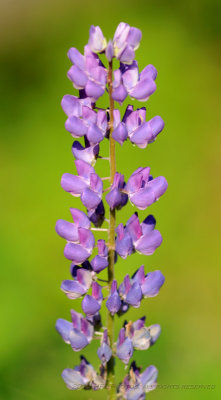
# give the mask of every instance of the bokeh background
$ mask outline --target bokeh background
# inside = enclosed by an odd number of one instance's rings
[[[80,357],[64,344],[54,328],[56,319],[60,317],[69,319],[69,309],[75,307],[80,311],[80,302],[68,300],[59,288],[62,280],[69,278],[69,262],[63,258],[63,242],[54,232],[55,221],[59,218],[70,219],[69,206],[77,206],[81,203],[62,191],[59,180],[63,172],[74,172],[73,158],[71,152],[72,138],[64,129],[65,116],[59,106],[63,94],[77,94],[65,74],[70,64],[66,56],[69,47],[74,46],[81,50],[87,41],[90,24],[100,25],[108,39],[112,37],[118,22],[124,21],[141,29],[143,33],[142,43],[136,54],[141,68],[151,62],[158,69],[157,90],[147,103],[147,116],[161,115],[165,121],[165,128],[155,143],[144,150],[133,148],[128,143],[122,148],[117,145],[117,169],[127,177],[139,166],[150,166],[154,176],[165,175],[169,183],[168,193],[148,210],[157,218],[157,226],[164,236],[163,245],[150,257],[135,255],[117,264],[116,275],[119,282],[127,272],[131,273],[144,262],[147,270],[161,269],[166,277],[166,282],[158,297],[144,301],[141,310],[131,310],[126,318],[135,318],[146,314],[148,324],[161,323],[162,334],[157,344],[146,352],[135,352],[135,358],[142,367],[154,363],[159,368],[159,385],[165,385],[149,395],[153,400],[194,399],[219,399],[221,395],[220,380],[220,258],[220,146],[221,142],[220,101],[221,80],[220,75],[221,9],[219,0],[188,0],[184,2],[171,0],[117,1],[59,0],[1,0],[0,22],[1,94],[0,112],[1,128],[1,232],[0,349],[0,398],[4,400],[27,400],[102,399],[107,397],[105,392],[72,392],[67,390],[60,376],[63,369],[77,364]],[[84,352],[94,367],[98,366],[96,351],[99,342],[94,342]],[[214,389],[182,389],[184,384],[195,385],[215,385]],[[120,218],[124,223],[134,210],[129,204],[122,212]],[[117,368],[118,381],[125,373],[120,361]],[[101,161],[96,166],[101,174],[107,173]],[[124,320],[123,316],[116,325],[116,333]],[[103,154],[107,155],[107,146],[103,145]],[[175,390],[169,385],[181,385]],[[148,212],[140,212],[141,219]],[[100,104],[105,106],[106,98]]]

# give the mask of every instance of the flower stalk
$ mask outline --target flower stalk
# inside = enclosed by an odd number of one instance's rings
[[[56,232],[66,240],[64,255],[71,263],[70,269],[71,279],[64,280],[60,288],[71,301],[82,298],[82,314],[71,309],[71,322],[61,318],[56,321],[56,329],[66,343],[76,352],[82,351],[94,339],[100,338],[100,345],[96,351],[101,364],[97,372],[82,354],[79,365],[73,368],[66,368],[62,373],[62,378],[70,390],[75,390],[80,388],[97,390],[107,388],[108,400],[124,399],[129,400],[144,400],[146,392],[156,388],[158,371],[155,366],[149,366],[142,372],[135,362],[131,363],[128,375],[124,377],[120,385],[116,385],[115,363],[118,359],[127,366],[136,350],[146,350],[155,343],[160,334],[160,327],[157,323],[146,327],[144,316],[135,321],[123,322],[117,337],[115,333],[115,317],[124,315],[131,307],[139,308],[142,300],[156,296],[165,280],[160,270],[145,272],[144,264],[131,275],[126,274],[122,282],[117,282],[114,271],[118,256],[124,259],[136,252],[149,257],[162,244],[162,237],[159,231],[155,229],[156,221],[152,214],[148,215],[141,223],[136,211],[127,221],[116,226],[116,212],[128,204],[128,200],[139,209],[144,210],[148,208],[163,195],[167,188],[167,182],[163,176],[153,178],[148,167],[140,167],[132,173],[126,182],[123,174],[117,171],[115,149],[116,143],[122,145],[127,140],[142,149],[154,141],[165,125],[158,115],[146,122],[146,107],[134,110],[133,105],[127,105],[122,120],[119,109],[115,109],[115,101],[122,105],[127,96],[146,102],[156,88],[155,80],[157,75],[156,69],[150,64],[140,72],[135,57],[135,51],[138,47],[141,39],[141,30],[121,22],[116,30],[113,40],[107,42],[100,28],[91,26],[89,40],[83,55],[75,48],[69,49],[68,56],[72,64],[68,72],[68,77],[79,92],[79,96],[65,95],[62,100],[62,107],[67,116],[65,128],[76,139],[72,146],[77,175],[66,173],[62,176],[61,185],[64,190],[74,197],[79,197],[86,211],[70,208],[73,223],[61,219],[56,222]],[[110,165],[110,177],[100,177],[93,166],[101,159],[108,160]],[[109,107],[102,109],[95,104],[107,90],[109,97]],[[109,157],[100,157],[100,143],[107,138],[109,142]],[[107,319],[105,327],[102,322],[100,311],[105,301]],[[108,64],[107,69],[99,57],[101,53],[105,53]],[[104,195],[108,205],[109,219],[105,217]],[[104,236],[108,235],[107,242],[102,237],[95,241],[94,232]],[[113,70],[113,58],[119,60],[119,69]],[[104,270],[108,277],[101,278],[97,276]],[[108,188],[103,189],[104,181],[109,181]],[[108,228],[102,228],[104,222],[108,222]],[[108,291],[107,295],[102,294],[104,290]]]
[[[109,101],[109,113],[110,117],[109,126],[109,154],[110,164],[110,183],[113,184],[114,178],[116,171],[115,143],[115,142],[112,136],[114,119],[114,101],[112,97],[112,62],[113,61],[109,62],[108,77]],[[115,379],[115,375],[114,371],[115,363],[113,354],[114,334],[114,314],[113,316],[108,309],[107,316],[107,328],[110,345],[112,351],[112,355],[110,359],[107,364],[107,379],[108,399],[112,400],[116,399]],[[108,259],[108,276],[109,294],[110,292],[112,283],[114,279],[114,272],[115,250],[115,228],[116,222],[115,209],[109,208],[109,228]]]

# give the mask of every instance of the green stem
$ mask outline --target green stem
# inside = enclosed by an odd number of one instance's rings
[[[113,115],[114,107],[114,101],[112,97],[112,62],[109,63],[108,76],[109,102],[110,121],[109,122],[110,128],[109,141],[110,147],[109,151],[110,161],[110,183],[113,184],[114,177],[116,170],[115,147],[115,142],[112,137],[114,117]],[[114,278],[114,270],[115,248],[115,210],[109,209],[109,217],[110,221],[109,226],[108,265],[108,278],[109,292],[111,289],[112,282]],[[114,371],[115,363],[114,357],[113,355],[107,364],[107,378],[108,400],[116,400],[116,394],[115,375]],[[114,337],[114,315],[113,317],[108,310],[107,317],[107,325],[108,335],[111,347],[113,353]]]

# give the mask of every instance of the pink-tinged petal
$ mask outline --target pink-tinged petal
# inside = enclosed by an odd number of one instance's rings
[[[102,289],[100,285],[95,281],[93,281],[92,286],[92,297],[96,299],[97,301],[101,302],[103,300]]]
[[[130,64],[132,63],[135,57],[135,53],[133,47],[129,45],[126,45],[122,51],[118,53],[118,54],[117,58],[121,61],[120,62],[127,64],[127,63]]]
[[[145,278],[144,265],[142,265],[136,272],[133,277],[133,282],[137,282],[140,286],[143,282],[144,284]]]
[[[97,242],[98,253],[100,256],[104,256],[104,257],[108,256],[108,249],[106,245],[105,240],[101,239],[100,238]]]
[[[122,145],[125,140],[127,139],[128,135],[127,130],[124,123],[121,122],[114,130],[112,133],[112,136],[114,139],[115,140]]]
[[[128,37],[127,38],[127,42],[136,50],[139,46],[142,37],[142,33],[138,28],[132,27],[131,27],[129,31]]]
[[[62,98],[61,105],[63,110],[67,116],[71,116],[72,115],[76,117],[80,117],[82,112],[82,109],[81,104],[78,98],[74,96],[70,95],[66,95]]]
[[[75,163],[77,171],[79,176],[89,181],[90,179],[90,174],[95,173],[94,168],[92,166],[85,162],[81,160],[76,160]]]
[[[98,143],[102,141],[104,137],[102,132],[98,127],[96,124],[91,124],[88,129],[87,134],[87,138],[91,145],[97,144]]]
[[[81,268],[77,270],[77,281],[87,290],[89,289],[92,283],[92,275],[91,271],[89,271],[83,268]]]
[[[79,68],[82,70],[86,69],[85,68],[85,60],[83,55],[75,48],[70,48],[68,52],[68,57],[72,63],[73,64],[74,64]]]
[[[88,78],[86,74],[80,69],[75,65],[73,65],[68,71],[67,75],[68,77],[73,83],[76,89],[80,89],[84,88],[88,80]]]
[[[128,221],[126,225],[126,228],[131,237],[134,243],[135,242],[142,236],[142,231],[140,223],[138,218],[136,214],[133,214],[131,218]]]
[[[165,282],[165,278],[161,272],[162,271],[157,270],[147,274],[144,281],[141,286],[142,292],[145,298],[146,297],[154,297],[158,294],[160,289],[164,283]]]
[[[155,230],[143,236],[139,239],[135,245],[136,250],[141,253],[145,255],[150,255],[154,253],[156,249],[157,248],[161,245],[162,241],[162,237],[159,231],[157,230]]]
[[[121,104],[122,104],[125,99],[126,99],[127,95],[127,91],[124,86],[125,85],[120,84],[115,90],[114,88],[112,95],[113,99]]]
[[[114,52],[113,43],[111,40],[108,43],[107,48],[106,46],[105,54],[108,61],[110,62],[114,56]]]
[[[154,80],[150,79],[145,79],[143,80],[138,82],[134,88],[129,91],[129,93],[131,97],[141,101],[146,101],[149,97],[149,96],[153,94],[156,89],[156,84]]]
[[[61,219],[57,221],[56,224],[55,231],[56,229],[57,234],[68,241],[77,242],[79,239],[77,227],[76,225],[67,221]]]
[[[73,137],[81,137],[87,134],[87,128],[84,123],[80,118],[74,116],[70,116],[66,121],[65,123],[65,127],[67,131],[71,133]]]
[[[99,153],[99,145],[97,144],[93,145],[89,147],[84,147],[77,141],[75,141],[72,146],[72,152],[75,158],[79,160],[81,160],[89,164],[94,164],[97,157]]]
[[[77,176],[68,173],[64,173],[61,180],[61,185],[63,189],[67,192],[71,193],[72,195],[77,197],[81,195],[82,192],[86,189],[87,185],[81,177]]]
[[[86,294],[82,302],[82,308],[85,313],[86,314],[90,316],[95,314],[100,310],[101,306],[98,301],[91,296]]]
[[[128,180],[127,184],[126,185],[125,190],[126,190],[128,194],[131,194],[138,191],[141,188],[142,184],[142,174],[140,173],[133,173]]]
[[[105,90],[103,87],[98,84],[93,82],[94,81],[88,80],[87,85],[86,83],[85,90],[87,95],[95,100],[96,100],[104,94]]]
[[[149,78],[147,79],[151,79],[155,80],[157,76],[157,71],[155,67],[152,65],[150,64],[148,65],[141,71],[140,76],[140,80],[143,80]]]
[[[64,250],[64,255],[67,259],[71,260],[76,264],[78,265],[83,263],[83,262],[87,260],[90,255],[90,252],[85,249],[80,245],[72,243],[67,243]]]
[[[83,317],[84,316],[80,313],[79,313],[72,309],[71,311],[71,315],[73,327],[74,328],[78,330],[81,330],[81,320]]]
[[[102,196],[103,187],[103,183],[101,178],[95,173],[91,173],[90,176],[90,186],[91,190],[95,191],[96,192],[101,196]]]
[[[94,329],[93,325],[90,322],[89,323],[87,319],[83,318],[81,318],[81,331],[85,336],[86,334],[86,336],[88,340],[88,342],[92,342],[91,341],[93,337]]]
[[[86,214],[82,211],[75,208],[70,208],[70,210],[71,214],[76,226],[88,229],[90,228],[90,221]]]
[[[95,192],[88,188],[87,188],[82,192],[81,196],[81,200],[85,207],[89,210],[95,209],[99,204],[101,200],[100,198]]]
[[[90,230],[83,228],[79,228],[78,230],[79,236],[79,240],[81,245],[88,250],[91,251],[95,245],[95,241],[94,236]]]

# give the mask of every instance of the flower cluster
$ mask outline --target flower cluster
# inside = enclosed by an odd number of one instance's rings
[[[99,27],[91,26],[88,41],[83,54],[73,47],[67,52],[72,65],[67,73],[79,95],[64,95],[61,104],[67,117],[65,128],[75,139],[72,148],[77,174],[64,173],[60,183],[64,191],[81,200],[84,211],[71,207],[72,222],[61,219],[56,222],[56,231],[65,241],[64,256],[71,261],[71,278],[62,282],[61,289],[70,300],[81,298],[82,314],[71,309],[71,321],[57,319],[56,329],[66,343],[75,351],[80,351],[90,344],[93,339],[100,338],[100,344],[96,351],[101,365],[98,372],[82,355],[80,364],[73,369],[68,368],[63,371],[62,377],[69,389],[73,390],[81,388],[98,390],[106,387],[110,391],[116,391],[113,382],[114,357],[119,359],[127,366],[135,350],[146,350],[156,342],[161,330],[158,324],[145,326],[145,316],[135,321],[124,322],[117,338],[113,337],[113,322],[115,315],[122,316],[132,307],[139,308],[142,299],[156,296],[164,283],[165,279],[161,271],[157,270],[146,273],[144,265],[137,269],[131,277],[127,273],[119,286],[114,276],[114,266],[120,256],[124,259],[136,252],[143,255],[152,255],[162,242],[161,233],[155,228],[156,220],[150,213],[141,223],[137,212],[133,213],[126,223],[116,226],[116,212],[129,203],[144,211],[160,198],[167,189],[167,181],[163,176],[153,177],[150,173],[150,167],[139,167],[127,179],[115,169],[115,143],[122,145],[127,140],[138,147],[143,148],[155,141],[158,134],[163,130],[164,122],[160,116],[155,116],[146,122],[146,107],[136,109],[131,105],[127,105],[122,119],[119,110],[114,108],[114,101],[122,104],[127,96],[145,102],[156,89],[157,72],[154,66],[148,64],[140,73],[135,56],[135,52],[139,46],[142,35],[140,30],[122,22],[118,26],[112,40],[107,41]],[[149,366],[143,373],[132,361],[128,374],[117,389],[119,399],[140,400],[145,399],[145,393],[155,388],[158,372],[154,366]],[[110,161],[110,178],[100,177],[94,169],[97,159]],[[96,106],[97,101],[104,93],[107,89],[109,96],[109,105],[106,110]],[[100,155],[100,144],[103,140],[110,141],[110,153],[107,158]],[[104,301],[107,312],[107,327],[101,320],[100,311]],[[108,241],[101,238],[95,240],[94,231],[108,233]],[[99,273],[105,269],[108,273],[108,280],[99,279]],[[110,179],[110,187],[104,190],[103,183],[104,179]],[[113,71],[113,58],[119,61],[119,67]],[[105,218],[105,202],[109,208],[109,220]],[[105,222],[109,224],[108,228],[102,227]]]

